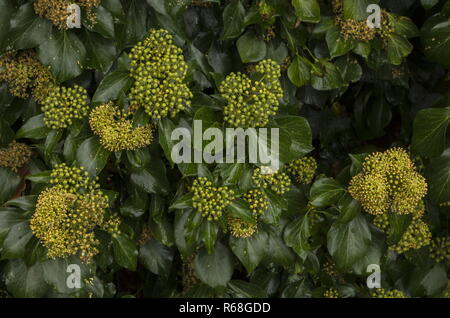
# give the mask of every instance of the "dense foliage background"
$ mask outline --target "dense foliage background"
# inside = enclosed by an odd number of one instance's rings
[[[30,79],[20,68],[0,68],[0,148],[7,150],[13,140],[31,147],[31,158],[15,170],[3,162],[0,172],[0,293],[6,297],[58,297],[62,296],[117,297],[131,296],[140,297],[319,297],[334,295],[341,297],[370,297],[372,292],[366,287],[367,264],[380,264],[383,286],[386,291],[399,290],[407,297],[438,297],[446,295],[449,264],[450,141],[447,129],[450,119],[449,69],[450,65],[450,0],[351,0],[335,1],[317,0],[129,0],[76,1],[82,6],[83,22],[81,29],[58,28],[58,15],[39,16],[33,0],[0,0],[0,55],[32,49],[36,59],[50,70],[56,84],[67,87],[78,85],[87,89],[90,109],[111,101],[123,109],[128,109],[134,79],[131,75],[130,51],[152,28],[168,30],[174,37],[174,43],[181,48],[188,67],[184,81],[192,93],[191,104],[174,117],[153,118],[138,110],[133,117],[134,125],[153,125],[153,143],[143,148],[113,152],[104,148],[85,117],[57,130],[48,127],[44,119],[41,97],[26,90],[22,96],[11,89]],[[197,176],[207,177],[218,186],[228,186],[238,193],[251,189],[252,164],[174,164],[170,158],[172,128],[191,127],[194,119],[201,119],[210,126],[226,128],[223,112],[226,102],[219,92],[220,83],[232,72],[250,73],[255,63],[270,58],[280,65],[283,94],[278,112],[266,126],[280,128],[280,155],[284,164],[309,155],[319,163],[311,184],[293,183],[283,196],[266,189],[268,207],[258,224],[258,231],[249,238],[234,238],[220,222],[207,221],[193,208],[190,187]],[[120,234],[95,229],[100,244],[98,254],[87,264],[80,262],[79,255],[53,259],[48,258],[46,249],[30,228],[30,219],[34,213],[37,197],[49,183],[51,170],[59,163],[85,167],[91,176],[98,176],[100,187],[109,199],[110,213],[120,217]],[[435,240],[441,238],[441,257],[437,258],[429,245],[400,254],[387,248],[402,238],[412,220],[401,216],[393,217],[390,231],[385,233],[373,223],[374,217],[349,195],[347,190],[351,177],[361,172],[365,155],[399,146],[407,150],[428,185],[423,219]],[[366,7],[376,2],[386,12],[383,16],[385,35],[365,34]],[[83,281],[81,289],[69,289],[66,284],[67,264],[81,265]],[[245,220],[251,214],[249,206],[239,198],[228,209],[227,213]],[[55,7],[64,1],[40,1],[43,6],[49,3]]]

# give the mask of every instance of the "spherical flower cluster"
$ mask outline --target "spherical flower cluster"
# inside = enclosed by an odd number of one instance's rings
[[[204,177],[198,177],[193,183],[191,190],[193,194],[193,206],[202,216],[207,218],[209,221],[218,220],[223,214],[227,206],[229,206],[234,198],[234,191],[225,187],[214,187],[211,181]]]
[[[228,227],[232,236],[239,238],[247,238],[251,236],[256,232],[257,228],[257,221],[251,222],[237,218],[229,217],[228,220]]]
[[[96,16],[93,11],[96,8],[100,5],[101,0],[36,0],[34,3],[34,10],[36,14],[51,21],[57,28],[62,29],[68,29],[68,18],[72,15],[72,11],[68,10],[69,6],[74,3],[86,9],[88,19],[91,23],[95,23],[96,19]]]
[[[136,109],[142,106],[145,110],[152,118],[157,119],[163,118],[169,116],[173,117],[180,111],[190,106],[190,100],[193,96],[187,85],[183,82],[187,72],[187,65],[184,60],[183,51],[173,44],[173,37],[168,31],[152,29],[144,40],[136,45],[131,51],[131,75],[135,80],[130,95],[130,105],[131,109]]]
[[[419,219],[413,219],[413,220],[402,237],[399,242],[394,245],[388,248],[400,254],[405,252],[411,249],[418,249],[422,247],[430,244],[431,238],[431,233],[429,227],[426,223]]]
[[[372,293],[372,297],[375,298],[406,298],[403,292],[399,290],[394,289],[388,291],[382,288],[378,288]]]
[[[100,187],[97,181],[98,177],[94,179],[90,179],[88,172],[82,167],[69,167],[64,163],[55,166],[52,171],[50,177],[50,184],[57,187],[62,188],[67,192],[73,193],[82,192],[91,192],[96,190]]]
[[[65,257],[78,254],[83,262],[88,263],[98,252],[99,243],[94,234],[94,229],[98,227],[115,234],[118,233],[119,219],[114,217],[106,219],[104,215],[108,205],[108,198],[98,189],[99,185],[94,181],[89,179],[81,168],[70,168],[63,164],[55,168],[51,175],[51,182],[53,186],[41,192],[38,198],[35,211],[29,223],[32,231],[48,250],[47,254],[49,258]]]
[[[267,196],[260,190],[258,189],[251,189],[243,195],[244,199],[245,200],[249,203],[250,207],[250,209],[255,216],[260,216],[264,214],[267,210],[269,205]]]
[[[28,162],[31,156],[32,152],[29,146],[23,143],[19,143],[14,140],[9,144],[7,148],[0,149],[0,166],[9,168],[14,171],[16,171]]]
[[[87,116],[89,110],[87,90],[80,86],[76,85],[72,88],[69,88],[56,86],[51,90],[47,98],[44,100],[42,110],[44,113],[44,122],[48,127],[53,129],[66,128],[72,124],[74,120],[80,119]]]
[[[255,69],[257,80],[253,80],[247,75],[240,73],[233,73],[229,74],[219,87],[219,91],[228,103],[224,110],[224,116],[226,121],[232,126],[245,128],[252,127],[260,127],[265,126],[268,122],[270,117],[276,114],[278,110],[279,101],[283,96],[283,91],[279,79],[281,72],[280,67],[274,60],[263,60],[256,65]]]
[[[448,238],[443,237],[439,237],[431,241],[431,243],[429,247],[430,253],[431,258],[432,258],[437,262],[449,262],[450,260],[450,242]]]
[[[330,289],[325,290],[324,294],[322,295],[326,298],[339,298],[339,293],[337,289],[333,288],[328,288]]]
[[[300,159],[295,160],[288,164],[286,170],[295,178],[298,183],[303,184],[307,184],[311,183],[317,168],[317,164],[316,160],[312,157],[305,157]]]
[[[256,168],[253,173],[252,178],[253,181],[256,186],[271,190],[278,194],[283,194],[289,190],[291,183],[289,176],[285,173],[280,171],[274,171],[269,167],[264,166],[261,168]]]
[[[349,191],[353,198],[361,203],[363,207],[367,212],[375,215],[385,213],[389,210],[399,214],[409,214],[413,212],[427,192],[427,185],[425,179],[416,171],[413,163],[406,152],[400,148],[394,148],[382,153],[376,153],[368,156],[363,163],[363,172],[353,177],[350,183]]]
[[[11,94],[17,97],[24,98],[28,98],[31,93],[38,103],[43,103],[42,102],[48,94],[50,88],[54,85],[55,81],[49,69],[42,64],[37,57],[36,53],[32,50],[26,50],[18,52],[9,52],[0,58],[0,81],[4,81],[8,82]]]
[[[143,126],[134,128],[131,120],[127,119],[128,115],[124,112],[120,110],[111,103],[107,103],[98,107],[91,112],[89,121],[91,128],[96,135],[100,136],[100,142],[104,148],[113,152],[125,150],[133,150],[147,146],[152,142],[152,130],[150,126]]]

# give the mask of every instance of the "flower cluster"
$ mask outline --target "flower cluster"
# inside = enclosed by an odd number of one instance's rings
[[[403,292],[399,290],[394,289],[389,291],[385,289],[381,288],[377,288],[372,294],[372,297],[375,298],[406,298]]]
[[[72,124],[74,120],[80,119],[87,116],[89,110],[87,90],[80,86],[76,85],[72,88],[56,86],[50,91],[48,97],[44,100],[42,110],[44,113],[44,122],[48,127],[53,129],[66,128]]]
[[[9,144],[7,148],[0,149],[0,166],[9,168],[14,171],[16,171],[28,162],[31,156],[32,152],[29,146],[23,143],[19,143],[14,140]]]
[[[40,104],[44,100],[48,93],[50,88],[54,85],[55,81],[49,69],[42,64],[33,50],[23,50],[25,51],[16,52],[16,51],[7,53],[2,57],[0,59],[0,81],[4,81],[8,82],[11,94],[17,97],[24,98],[28,98],[31,94]]]
[[[228,222],[227,224],[229,229],[232,236],[240,238],[247,238],[251,236],[256,232],[257,228],[257,221],[252,222],[241,219],[240,218],[228,217]]]
[[[430,253],[431,258],[432,258],[437,262],[449,262],[450,260],[450,242],[447,238],[443,237],[439,237],[431,241],[431,243],[429,247]]]
[[[96,135],[100,136],[100,143],[108,150],[113,152],[125,150],[133,150],[147,146],[152,142],[152,130],[150,126],[142,126],[134,128],[131,120],[127,119],[128,115],[124,112],[116,107],[111,103],[107,103],[96,108],[91,112],[89,121],[91,128]]]
[[[168,31],[152,29],[144,40],[131,49],[131,75],[135,80],[130,95],[130,105],[131,109],[136,109],[143,106],[145,110],[152,118],[157,119],[163,118],[169,115],[173,117],[180,111],[190,106],[190,100],[193,96],[187,85],[183,82],[187,72],[187,65],[184,60],[183,51],[173,44],[173,37]]]
[[[255,216],[256,217],[263,215],[267,210],[269,205],[267,197],[261,190],[257,189],[251,189],[243,195],[244,200],[245,200],[249,203],[251,211]]]
[[[339,298],[339,293],[337,289],[333,288],[328,288],[330,289],[325,290],[324,294],[322,295],[326,298]]]
[[[260,127],[265,126],[268,122],[270,117],[276,114],[278,110],[279,102],[283,95],[283,91],[279,79],[281,72],[280,67],[274,60],[262,60],[255,67],[254,81],[247,75],[240,73],[230,73],[220,85],[219,90],[223,97],[227,100],[227,104],[224,110],[224,118],[231,126],[244,128],[253,127]]]
[[[82,261],[88,263],[98,252],[98,241],[95,236],[94,229],[99,227],[112,233],[118,233],[119,218],[105,218],[105,212],[108,207],[108,198],[98,189],[99,185],[95,180],[91,180],[83,168],[71,168],[62,164],[55,167],[51,174],[51,187],[41,192],[38,198],[35,211],[30,222],[31,230],[48,250],[48,258],[65,257],[78,254]]]
[[[303,158],[295,160],[288,164],[286,169],[288,173],[289,173],[295,178],[298,183],[303,184],[307,184],[311,183],[317,168],[317,164],[316,160],[312,157],[303,157]]]
[[[264,166],[261,168],[256,168],[253,173],[252,178],[253,181],[256,186],[271,190],[278,194],[283,194],[289,190],[291,183],[289,176],[285,173],[280,171],[274,171],[269,167]]]
[[[420,219],[413,219],[411,223],[408,227],[406,231],[403,235],[399,242],[393,245],[388,248],[400,254],[405,252],[411,249],[418,249],[422,247],[430,244],[431,238],[431,233],[428,225]]]
[[[365,158],[363,165],[363,172],[353,177],[350,183],[349,191],[353,198],[361,203],[363,207],[367,212],[375,215],[385,213],[390,210],[399,214],[409,214],[413,212],[419,204],[427,191],[427,185],[425,179],[416,171],[413,163],[406,152],[400,148],[393,148],[381,153],[375,153]]]
[[[68,20],[73,12],[69,10],[69,6],[74,3],[82,7],[86,10],[88,19],[91,23],[95,23],[96,19],[96,14],[92,11],[100,5],[101,0],[71,0],[73,1],[66,0],[36,0],[34,3],[34,10],[36,14],[51,21],[53,25],[60,29],[68,29]]]
[[[198,177],[193,183],[190,191],[193,193],[193,206],[202,216],[207,218],[209,221],[218,220],[223,214],[227,206],[229,206],[234,198],[234,191],[225,187],[214,187],[211,181],[204,177]]]
[[[333,0],[332,2],[335,15],[335,23],[340,27],[342,36],[346,40],[354,40],[362,42],[368,42],[374,39],[377,35],[383,38],[387,37],[391,33],[393,32],[393,26],[388,13],[384,10],[382,10],[381,21],[381,28],[372,28],[368,25],[366,20],[359,21],[352,19],[345,19],[343,11],[343,0]]]

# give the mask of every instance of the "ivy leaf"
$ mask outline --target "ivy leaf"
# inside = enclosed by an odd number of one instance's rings
[[[424,24],[421,30],[421,36],[422,44],[424,48],[425,54],[429,60],[435,62],[439,63],[445,67],[450,69],[450,59],[448,59],[448,53],[450,50],[450,22],[448,18],[445,14],[436,14],[428,19]]]
[[[388,37],[387,47],[388,59],[390,63],[395,65],[399,65],[403,62],[403,58],[407,57],[412,51],[413,47],[411,43],[403,36],[399,35],[395,33],[391,33]]]
[[[348,55],[340,57],[340,58],[336,60],[336,65],[340,72],[345,83],[353,83],[358,81],[361,79],[363,72],[362,73],[362,68],[356,59],[352,58],[348,53]]]
[[[169,189],[169,183],[167,179],[165,166],[162,161],[153,157],[151,166],[148,166],[142,169],[131,169],[130,180],[144,191],[148,193],[167,193]]]
[[[267,50],[265,42],[261,39],[257,38],[257,37],[254,33],[249,31],[242,35],[237,42],[237,46],[239,54],[243,63],[248,63],[257,62],[263,59],[266,55]]]
[[[9,168],[1,167],[0,168],[0,180],[3,180],[0,184],[0,204],[1,204],[8,200],[13,196],[17,189],[21,181],[21,180],[18,174],[13,172]]]
[[[412,146],[412,151],[426,157],[435,157],[440,155],[444,149],[446,144],[446,134],[447,128],[450,122],[450,107],[445,108],[434,108],[424,109],[418,112],[414,121],[413,127]]]
[[[96,136],[94,136],[89,138],[82,142],[77,151],[76,160],[77,165],[85,168],[86,171],[92,176],[96,176],[102,171],[106,164],[109,156],[110,152],[103,147]]]
[[[139,260],[148,270],[157,275],[161,275],[167,278],[170,273],[171,265],[174,257],[173,250],[164,245],[158,241],[153,238],[140,248],[139,253]]]
[[[344,194],[345,190],[337,181],[332,178],[323,177],[315,181],[310,190],[310,200],[311,204],[317,207],[324,207],[332,205],[334,203]]]
[[[3,248],[1,254],[1,259],[11,259],[20,258],[24,257],[25,253],[25,248],[27,244],[33,235],[30,229],[28,220],[12,226],[3,242]]]
[[[75,34],[70,31],[55,32],[53,34],[40,44],[38,50],[38,54],[41,61],[44,65],[49,66],[52,73],[59,82],[63,82],[74,78],[82,73],[82,68],[85,63],[86,51],[84,44]]]
[[[234,297],[241,298],[267,298],[267,294],[259,285],[240,280],[232,280],[228,285],[228,286],[233,293]]]
[[[8,290],[14,297],[23,298],[35,298],[44,297],[49,290],[49,286],[45,283],[42,266],[38,263],[28,268],[22,260],[13,260],[8,263],[4,270],[5,284]]]
[[[336,25],[328,30],[326,34],[326,40],[330,53],[331,58],[333,58],[344,55],[356,47],[356,43],[354,41],[345,39],[341,36],[341,32]]]
[[[13,9],[12,3],[8,0],[0,0],[0,52],[1,54],[3,50],[6,45],[7,45],[7,41],[4,41],[7,39],[9,32],[10,28],[10,24],[9,17],[12,16],[14,8]]]
[[[6,121],[4,119],[0,118],[0,147],[7,147],[14,138],[15,134],[13,130],[10,128],[10,124]]]
[[[311,236],[310,228],[310,224],[307,216],[303,216],[298,218],[294,221],[289,223],[286,227],[284,231],[284,240],[287,246],[291,247],[298,255],[306,251],[310,251],[310,245],[308,241]]]
[[[248,274],[252,273],[260,263],[260,262],[264,260],[267,254],[268,244],[268,235],[266,232],[259,230],[252,236],[248,238],[236,238],[231,236],[229,244],[231,249],[244,266],[246,269]]]
[[[36,116],[32,117],[17,131],[16,135],[16,139],[24,138],[37,139],[42,139],[46,137],[51,130],[51,129],[46,126],[44,120],[44,113]]]
[[[217,239],[219,228],[217,224],[217,223],[209,221],[205,221],[201,223],[200,231],[200,235],[207,251],[209,254],[213,253],[215,244]]]
[[[214,288],[219,287],[225,287],[230,280],[232,276],[234,269],[232,255],[227,247],[226,247],[219,242],[218,241],[212,254],[208,254],[206,250],[201,250],[194,259],[194,269],[197,277],[204,283],[209,286]]]
[[[300,20],[304,22],[317,23],[320,21],[320,6],[317,0],[292,0],[292,4],[295,10],[295,13]]]
[[[116,48],[112,42],[95,33],[84,30],[80,37],[83,42],[85,46],[87,51],[85,63],[85,68],[98,69],[102,71],[107,71],[112,64],[113,60],[116,55]]]
[[[291,82],[295,85],[299,87],[300,87],[309,83],[310,81],[310,67],[308,63],[307,62],[306,58],[297,55],[290,65],[288,69],[288,76]]]
[[[416,268],[411,274],[408,283],[408,288],[410,291],[412,296],[415,297],[436,296],[443,291],[444,291],[447,286],[448,279],[447,278],[447,272],[444,265],[438,264],[434,264],[434,266],[430,266],[425,268]]]
[[[336,222],[333,224],[328,232],[327,239],[327,245],[329,253],[331,254],[336,264],[337,270],[345,272],[351,268],[356,261],[365,255],[370,245],[371,239],[371,234],[367,222],[363,216],[359,215],[347,223]]]
[[[223,14],[224,28],[223,35],[223,39],[232,39],[237,37],[243,32],[245,25],[244,26],[245,13],[245,9],[240,0],[232,0],[225,8]]]
[[[425,172],[429,188],[428,194],[433,203],[438,204],[450,201],[450,148],[446,148],[448,149],[439,157],[432,159],[428,166],[426,167]]]
[[[122,266],[135,272],[137,264],[138,251],[134,242],[125,235],[117,235],[113,237],[113,249],[116,262],[121,266]]]
[[[336,65],[330,62],[323,60],[321,60],[315,65],[320,68],[320,73],[313,72],[311,76],[311,83],[313,87],[317,90],[330,90],[339,88],[345,85],[340,72]]]
[[[122,93],[128,91],[131,87],[133,83],[133,80],[130,76],[128,71],[120,70],[116,70],[107,74],[100,83],[93,97],[92,102],[93,105],[99,105],[106,102],[113,100],[117,100]]]
[[[51,22],[36,15],[33,8],[33,3],[28,3],[21,6],[11,20],[9,35],[6,41],[7,46],[6,49],[9,50],[16,49],[16,50],[36,47],[45,42],[48,38],[52,27]]]

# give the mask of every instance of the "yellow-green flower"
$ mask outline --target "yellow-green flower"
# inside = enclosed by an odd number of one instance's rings
[[[190,100],[193,96],[187,85],[183,82],[187,72],[187,65],[184,60],[183,51],[173,43],[173,36],[166,30],[162,30],[151,29],[147,37],[136,45],[131,51],[131,75],[135,80],[130,93],[130,107],[134,110],[140,107],[144,107],[146,112],[154,119],[159,119],[169,116],[173,117],[180,111],[190,106]]]
[[[419,219],[413,220],[402,237],[399,242],[394,245],[388,248],[400,254],[405,252],[411,249],[418,249],[422,247],[430,244],[431,238],[431,233],[428,224]]]
[[[359,174],[353,177],[348,190],[354,199],[360,202],[364,209],[369,213],[376,215],[385,213],[390,210],[399,214],[412,214],[421,202],[427,191],[427,185],[425,179],[415,169],[415,167],[408,154],[402,148],[394,148],[381,153],[374,153],[365,158],[363,165],[363,171]]]
[[[317,168],[317,164],[316,160],[312,157],[304,157],[293,161],[288,164],[286,169],[288,173],[289,173],[295,178],[298,183],[303,184],[307,184],[311,183]]]
[[[394,289],[389,291],[385,289],[381,288],[377,288],[372,294],[372,297],[375,298],[406,298],[403,292],[399,290]]]
[[[270,168],[265,166],[261,168],[256,168],[253,173],[252,179],[255,185],[266,189],[270,189],[278,194],[283,194],[289,190],[291,183],[289,176],[285,173],[280,171],[274,171]]]
[[[21,98],[27,98],[31,95],[35,98],[38,103],[42,103],[55,83],[55,81],[49,69],[42,64],[33,50],[22,50],[24,51],[6,53],[4,56],[0,58],[0,81],[4,81],[8,82],[9,90],[13,96]]]
[[[30,221],[31,230],[48,250],[47,254],[49,258],[66,257],[73,255],[78,255],[82,261],[88,263],[98,252],[99,243],[95,236],[94,229],[100,228],[115,234],[119,233],[119,219],[115,217],[106,218],[105,213],[109,205],[107,196],[103,194],[95,180],[91,180],[81,168],[70,168],[63,164],[53,170],[51,176],[51,182],[53,186],[41,192],[38,198],[35,211]]]
[[[19,143],[14,140],[9,144],[7,148],[0,149],[0,166],[9,168],[14,171],[23,166],[28,162],[30,158],[32,153],[30,148],[27,144]]]
[[[255,65],[255,72],[254,77],[257,79],[252,79],[247,75],[240,73],[230,73],[220,85],[219,90],[222,95],[227,101],[227,105],[224,110],[224,116],[226,121],[232,126],[245,128],[252,127],[264,127],[268,122],[270,117],[276,114],[278,110],[279,101],[283,96],[283,91],[279,79],[281,74],[280,67],[275,61],[269,60],[264,60]]]
[[[251,189],[243,195],[244,199],[249,203],[251,211],[255,216],[259,216],[264,214],[267,211],[269,204],[267,196],[260,190],[258,189]]]
[[[127,114],[120,110],[111,103],[107,103],[96,108],[91,112],[89,121],[91,128],[96,135],[100,136],[100,143],[108,150],[113,152],[125,150],[133,150],[147,146],[152,142],[152,130],[150,126],[142,126],[134,128],[131,120],[127,119]]]
[[[223,214],[227,206],[229,206],[234,198],[234,191],[226,187],[217,187],[213,186],[211,181],[204,177],[198,177],[193,183],[190,190],[193,194],[193,206],[202,216],[207,218],[208,221],[214,221],[219,219]]]
[[[229,217],[228,220],[228,227],[232,236],[234,237],[241,238],[246,238],[250,237],[256,232],[257,228],[257,221],[251,222],[240,219],[239,218]]]
[[[330,289],[325,290],[324,294],[322,295],[326,298],[339,298],[339,293],[337,289],[333,288],[328,288]]]
[[[42,110],[44,113],[44,122],[49,128],[56,129],[69,127],[76,120],[81,119],[87,116],[89,111],[87,90],[82,87],[74,84],[74,87],[54,86],[50,92],[48,97],[44,100]]]

